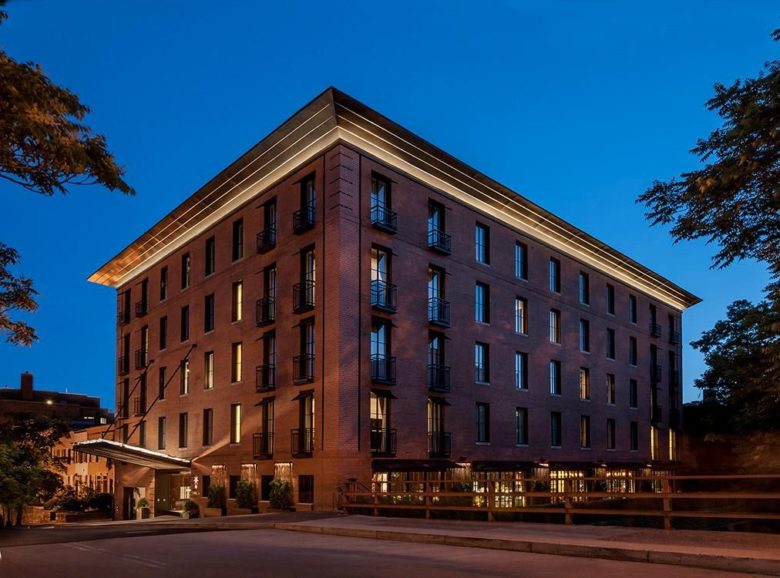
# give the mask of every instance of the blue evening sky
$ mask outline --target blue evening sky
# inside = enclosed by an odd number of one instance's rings
[[[31,277],[40,293],[38,312],[26,318],[37,328],[41,341],[29,349],[0,344],[0,386],[18,386],[20,371],[33,371],[37,387],[100,395],[110,408],[114,402],[115,292],[87,282],[86,277],[327,86],[334,85],[483,172],[705,299],[684,315],[684,339],[687,344],[725,314],[726,305],[737,298],[759,299],[767,278],[763,266],[745,261],[720,272],[709,269],[713,248],[700,241],[673,245],[664,228],[650,228],[634,199],[656,179],[666,179],[697,166],[688,150],[720,122],[704,108],[715,82],[756,75],[764,62],[778,55],[769,33],[780,25],[777,2],[756,0],[699,0],[679,1],[580,0],[449,2],[254,2],[235,0],[16,0],[9,3],[10,19],[0,27],[0,47],[17,59],[38,62],[54,81],[75,91],[93,111],[86,122],[103,135],[138,193],[134,199],[91,186],[49,199],[0,181],[5,213],[0,218],[0,241],[19,249],[24,261],[17,271]],[[691,384],[703,368],[702,357],[686,345],[684,372],[686,402],[700,397]]]

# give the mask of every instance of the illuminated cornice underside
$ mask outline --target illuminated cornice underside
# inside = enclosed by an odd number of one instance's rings
[[[339,142],[344,142],[488,215],[601,271],[679,310],[698,303],[699,298],[461,162],[355,100],[335,90],[327,90],[188,199],[151,229],[90,277],[91,281],[118,288],[218,222],[294,170]]]

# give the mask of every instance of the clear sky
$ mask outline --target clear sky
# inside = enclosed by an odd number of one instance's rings
[[[255,2],[235,0],[15,0],[7,6],[11,18],[0,28],[0,46],[16,59],[39,62],[54,81],[76,92],[93,110],[87,123],[104,135],[138,194],[133,199],[95,187],[74,189],[68,196],[40,197],[1,180],[0,240],[20,250],[24,262],[17,271],[31,277],[40,293],[38,312],[27,319],[39,330],[40,342],[29,349],[0,344],[0,386],[18,387],[20,371],[34,372],[37,387],[100,395],[110,408],[114,403],[115,290],[87,283],[86,277],[327,86],[336,86],[469,164],[705,299],[684,315],[684,342],[689,342],[724,316],[726,305],[737,298],[759,299],[767,278],[764,267],[747,261],[718,272],[708,268],[714,249],[702,242],[673,244],[664,228],[650,228],[635,200],[655,179],[665,179],[697,166],[688,150],[720,122],[704,106],[715,83],[753,75],[779,51],[768,35],[780,25],[776,1],[746,0],[605,0],[326,2]],[[686,345],[684,361],[685,399],[691,401],[700,395],[691,385],[703,367],[701,356]]]

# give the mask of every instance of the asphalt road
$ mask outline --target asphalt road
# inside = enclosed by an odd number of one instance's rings
[[[100,540],[17,546],[0,546],[0,578],[81,578],[92,575],[128,578],[271,577],[275,578],[315,576],[319,578],[446,577],[524,577],[597,576],[601,578],[648,577],[723,578],[740,574],[672,566],[553,556],[437,545],[404,543],[270,530],[231,531],[146,535],[135,534]],[[139,530],[127,527],[128,533]]]

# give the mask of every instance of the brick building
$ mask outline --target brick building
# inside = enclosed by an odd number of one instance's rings
[[[65,486],[73,488],[78,496],[86,496],[89,492],[114,494],[114,484],[113,465],[109,459],[81,452],[74,448],[74,445],[88,440],[103,439],[109,426],[101,425],[70,432],[61,438],[57,444],[52,448],[53,455],[61,460],[65,470],[59,473]]]
[[[296,502],[331,508],[337,488],[350,479],[365,481],[483,471],[557,476],[593,471],[668,468],[674,458],[681,403],[681,313],[699,300],[676,285],[485,176],[341,92],[330,88],[243,155],[89,278],[118,290],[116,436],[127,443],[91,442],[84,450],[116,458],[116,488],[129,516],[133,494],[150,495],[158,512],[216,482],[232,490],[241,477],[255,480],[264,495],[273,476],[293,481]]]

